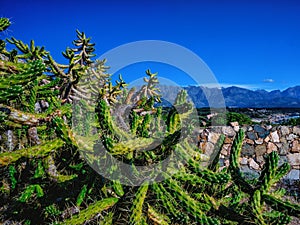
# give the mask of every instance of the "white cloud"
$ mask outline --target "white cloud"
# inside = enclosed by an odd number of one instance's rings
[[[268,78],[269,79],[264,79],[263,82],[268,83],[272,83],[276,82],[272,79]]]

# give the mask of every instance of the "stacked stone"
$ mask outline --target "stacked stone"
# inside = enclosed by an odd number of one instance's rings
[[[283,126],[259,125],[257,124],[252,126],[244,126],[240,127],[245,130],[245,138],[242,149],[240,161],[241,170],[245,173],[255,177],[257,177],[262,169],[265,162],[264,156],[276,150],[280,156],[279,164],[286,162],[290,163],[292,170],[286,175],[285,179],[292,180],[300,180],[300,127],[296,126]],[[239,130],[240,126],[237,122],[233,122],[230,126],[225,126],[211,127],[206,129],[200,130],[199,140],[200,140],[199,146],[205,154],[213,156],[214,146],[218,139],[220,134],[224,134],[226,137],[225,141],[221,150],[220,159],[221,167],[229,167],[229,156],[233,140],[236,133]]]

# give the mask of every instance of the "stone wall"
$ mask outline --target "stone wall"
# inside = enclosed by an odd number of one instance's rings
[[[279,164],[285,162],[289,162],[291,166],[291,171],[283,178],[290,181],[300,181],[300,127],[290,126],[252,125],[254,126],[244,126],[240,127],[245,131],[245,137],[242,148],[240,162],[241,170],[250,176],[257,177],[262,169],[265,162],[264,155],[276,150],[280,156]],[[226,137],[224,144],[221,151],[220,159],[221,167],[227,167],[229,164],[229,156],[234,137],[240,128],[239,124],[236,122],[232,122],[231,126],[213,127],[199,130],[199,146],[205,154],[210,155],[213,153],[215,144],[219,138],[220,134],[224,134]]]

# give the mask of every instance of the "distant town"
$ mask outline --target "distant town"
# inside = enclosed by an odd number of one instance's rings
[[[226,109],[230,112],[236,112],[245,114],[250,117],[253,122],[256,123],[278,124],[282,124],[287,122],[291,119],[293,118],[295,119],[300,118],[300,109],[296,108],[263,108],[259,109],[253,108],[228,108]]]

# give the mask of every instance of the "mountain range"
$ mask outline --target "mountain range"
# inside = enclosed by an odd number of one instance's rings
[[[225,88],[211,88],[199,86],[188,86],[183,88],[185,89],[197,108],[209,107],[212,105],[209,104],[207,99],[213,100],[218,102],[218,98],[216,97],[222,93],[224,98],[226,107],[245,108],[300,108],[300,86],[291,87],[286,89],[282,91],[278,90],[269,91],[263,90],[251,90],[234,86]],[[163,88],[159,88],[163,91],[161,93],[163,97],[165,96],[170,99],[174,99],[174,96],[176,96],[180,88],[179,87],[165,86]]]

